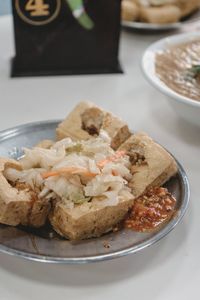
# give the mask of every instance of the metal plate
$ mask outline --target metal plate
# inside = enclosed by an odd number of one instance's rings
[[[191,25],[194,23],[195,23],[200,20],[200,9],[198,10],[189,16],[185,18],[179,22],[166,24],[156,24],[141,22],[122,21],[121,23],[124,28],[128,28],[133,29],[144,31],[162,31],[179,29],[185,27],[183,26]]]
[[[0,251],[6,253],[41,262],[74,263],[83,263],[107,260],[115,258],[132,253],[137,252],[157,242],[172,230],[182,218],[186,210],[189,199],[189,189],[187,177],[182,167],[178,163],[179,169],[178,175],[169,181],[166,185],[170,191],[177,199],[177,212],[171,220],[156,232],[148,233],[139,233],[128,230],[124,230],[114,233],[109,233],[99,238],[90,239],[79,242],[71,242],[60,237],[48,225],[40,229],[32,229],[20,227],[15,227],[0,225]],[[20,126],[0,132],[0,156],[4,156],[8,157],[17,158],[22,155],[22,147],[30,147],[34,145],[42,139],[53,139],[58,121],[44,121]],[[105,248],[104,245],[105,242],[109,244],[111,248]]]

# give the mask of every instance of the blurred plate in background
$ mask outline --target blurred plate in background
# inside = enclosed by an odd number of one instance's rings
[[[179,22],[166,24],[156,24],[141,22],[122,21],[121,23],[124,28],[128,28],[133,29],[147,31],[160,31],[171,30],[180,29],[184,27],[184,26],[191,25],[196,22],[200,21],[200,8],[199,10],[195,12],[191,15],[185,18]]]

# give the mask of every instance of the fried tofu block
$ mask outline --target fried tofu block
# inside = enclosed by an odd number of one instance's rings
[[[98,136],[101,129],[107,132],[111,139],[111,147],[116,150],[131,134],[131,133],[126,123],[119,118],[115,116],[111,113],[105,111],[91,103],[87,102],[80,102],[74,109],[66,118],[62,123],[60,123],[56,130],[57,140],[60,140],[64,138],[69,137],[75,140],[85,140],[89,139],[94,136]]]
[[[117,205],[113,206],[108,206],[101,208],[91,208],[89,211],[83,212],[79,206],[72,209],[67,208],[63,203],[57,203],[54,209],[50,214],[49,218],[52,225],[55,231],[59,234],[71,240],[80,240],[93,237],[98,237],[105,233],[110,231],[117,224],[124,219],[129,210],[132,206],[134,201],[134,196],[133,199],[125,200],[127,199],[122,199]]]
[[[19,191],[10,185],[6,178],[4,176],[3,171],[4,171],[6,167],[11,167],[20,170],[21,168],[20,164],[17,162],[13,160],[7,159],[0,159],[0,223],[11,225],[26,224],[27,222],[27,218],[31,205],[31,199],[30,194],[25,191]]]
[[[140,11],[141,21],[143,21],[149,23],[158,24],[162,24],[173,23],[178,22],[181,17],[181,9],[178,7],[174,5],[164,5],[166,6],[150,7],[141,7]]]
[[[18,170],[22,169],[21,165],[16,160],[0,158],[0,223],[15,226],[20,224],[25,225],[37,227],[43,226],[46,221],[50,209],[50,205],[48,202],[38,198],[36,193],[32,191],[26,186],[23,187],[19,185],[12,186],[6,178],[3,172],[8,168],[13,168]]]
[[[149,136],[144,133],[137,133],[131,136],[124,144],[120,146],[119,150],[125,150],[130,159],[132,166],[131,170],[132,178],[129,183],[129,186],[132,190],[133,195],[137,198],[143,193],[150,187],[155,186],[161,186],[173,176],[177,171],[177,166],[175,161],[173,157],[162,147],[152,140]]]

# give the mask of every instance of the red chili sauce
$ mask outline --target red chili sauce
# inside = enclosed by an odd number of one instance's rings
[[[150,231],[160,226],[165,222],[171,218],[175,210],[176,199],[170,194],[166,188],[160,187],[153,187],[148,190],[145,194],[136,199],[129,215],[124,222],[124,227],[137,231],[143,232],[146,231]]]

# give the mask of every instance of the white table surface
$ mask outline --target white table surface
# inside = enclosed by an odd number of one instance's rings
[[[191,186],[191,200],[189,208],[182,222],[165,238],[157,244],[137,254],[111,261],[87,265],[60,265],[35,263],[0,253],[0,300],[65,299],[97,300],[108,299],[177,300],[200,299],[200,191],[200,181],[199,177],[200,167],[200,129],[191,126],[179,118],[172,109],[166,98],[149,85],[144,78],[140,68],[140,60],[143,52],[148,45],[162,36],[163,34],[151,35],[128,32],[122,32],[120,58],[126,74],[118,75],[74,76],[13,79],[9,79],[9,61],[13,53],[12,21],[10,17],[0,17],[0,130],[24,123],[47,119],[63,118],[79,100],[90,100],[119,115],[135,130],[144,130],[171,151],[183,165],[188,174]]]

